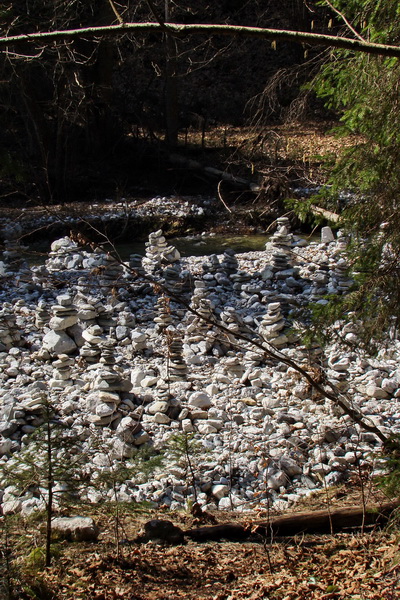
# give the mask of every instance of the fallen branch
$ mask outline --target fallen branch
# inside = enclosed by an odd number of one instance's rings
[[[167,27],[170,34],[178,36],[182,35],[205,34],[210,36],[221,35],[235,37],[253,37],[273,41],[288,41],[335,48],[347,49],[352,51],[385,56],[400,57],[400,46],[381,44],[343,37],[318,34],[307,32],[221,24],[187,24],[150,22],[138,23],[123,23],[116,25],[84,27],[76,29],[39,32],[34,32],[26,34],[11,35],[0,37],[0,46],[6,46],[30,42],[50,43],[56,40],[69,39],[84,37],[99,37],[109,35],[114,36],[129,33],[137,34],[164,33]]]
[[[225,202],[222,196],[221,191],[221,187],[222,179],[218,184],[217,190],[218,196],[221,202],[229,213],[232,213],[232,211],[229,207]]]
[[[178,154],[171,154],[169,157],[169,161],[174,165],[195,171],[200,171],[207,176],[213,179],[217,179],[228,182],[242,189],[248,189],[255,192],[260,191],[260,186],[255,182],[231,174],[217,168],[204,166],[199,162],[195,160],[187,158]]]
[[[378,506],[367,506],[365,510],[361,507],[347,507],[334,510],[322,510],[298,513],[272,518],[270,522],[256,524],[252,526],[233,524],[227,524],[197,528],[185,531],[185,536],[197,542],[216,541],[224,539],[232,541],[242,541],[251,537],[255,534],[267,538],[292,536],[304,533],[331,533],[350,528],[360,528],[366,526],[381,526],[387,523],[395,509],[400,506],[400,501],[395,501]]]
[[[310,210],[313,214],[317,216],[321,216],[325,218],[329,221],[336,223],[338,223],[340,219],[340,215],[331,211],[316,206],[312,206],[311,205]]]

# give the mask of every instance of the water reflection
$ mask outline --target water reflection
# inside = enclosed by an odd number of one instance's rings
[[[175,246],[179,251],[182,257],[221,254],[228,248],[232,248],[236,253],[265,250],[265,243],[269,240],[270,236],[258,234],[260,235],[231,236],[233,235],[202,235],[173,238],[168,239],[168,244]],[[145,255],[145,242],[138,243],[127,243],[118,245],[117,249],[121,257],[124,259],[128,258],[130,254],[135,253]]]

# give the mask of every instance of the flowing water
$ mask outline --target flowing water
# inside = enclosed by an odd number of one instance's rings
[[[266,242],[271,238],[266,234],[261,235],[244,235],[240,236],[224,235],[204,235],[180,237],[168,239],[168,244],[175,246],[183,257],[208,255],[215,254],[222,254],[226,249],[231,248],[237,253],[264,250]],[[135,253],[145,255],[145,242],[140,243],[129,243],[120,245],[116,248],[123,259],[127,259],[131,253]]]

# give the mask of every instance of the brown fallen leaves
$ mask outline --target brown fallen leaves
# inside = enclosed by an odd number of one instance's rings
[[[51,568],[39,574],[49,593],[48,598],[60,600],[167,600],[183,598],[197,600],[259,600],[263,599],[290,600],[397,600],[400,596],[400,561],[398,533],[375,532],[368,534],[342,534],[334,536],[308,536],[277,541],[270,545],[259,543],[209,543],[201,545],[191,542],[185,545],[168,547],[150,543],[139,546],[125,546],[121,557],[117,559],[110,551],[113,547],[106,543],[67,545],[63,546],[60,557]]]

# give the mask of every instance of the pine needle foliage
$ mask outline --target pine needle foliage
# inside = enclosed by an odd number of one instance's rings
[[[363,330],[365,340],[386,335],[389,329],[397,326],[400,316],[400,63],[398,59],[370,56],[343,50],[332,50],[330,60],[320,71],[313,83],[318,95],[325,100],[326,105],[341,114],[340,123],[336,130],[339,135],[354,136],[354,144],[345,151],[332,170],[329,191],[324,190],[319,199],[324,199],[326,207],[335,210],[340,203],[345,229],[353,235],[350,256],[356,276],[357,290],[344,300],[343,311],[352,311],[366,326]],[[332,5],[343,14],[358,34],[366,40],[383,43],[400,44],[400,3],[389,0],[332,0]],[[344,190],[351,191],[351,196],[343,202],[338,200]],[[354,36],[347,28],[346,34]]]

